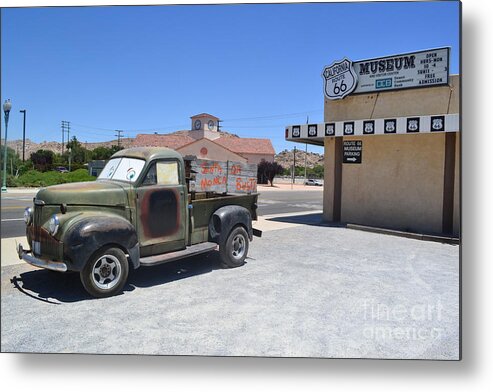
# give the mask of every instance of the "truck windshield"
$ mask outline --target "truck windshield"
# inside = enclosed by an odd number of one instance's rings
[[[124,157],[122,158],[118,158],[110,159],[103,169],[98,177],[98,180],[103,179],[110,179],[124,181],[133,183],[137,180],[145,164],[145,161],[141,159],[129,158]]]

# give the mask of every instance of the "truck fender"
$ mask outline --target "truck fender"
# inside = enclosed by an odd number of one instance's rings
[[[138,239],[135,229],[130,222],[120,217],[98,216],[90,216],[76,222],[65,234],[62,240],[64,244],[64,256],[69,260],[69,270],[81,271],[91,256],[95,252],[108,245],[113,245],[122,248],[129,256],[131,266],[135,269],[139,267],[140,263],[140,255]]]
[[[220,208],[212,214],[209,224],[209,240],[219,244],[224,242],[231,231],[234,227],[240,224],[244,226],[247,231],[250,241],[253,239],[252,220],[250,212],[245,207],[234,205],[229,205]]]

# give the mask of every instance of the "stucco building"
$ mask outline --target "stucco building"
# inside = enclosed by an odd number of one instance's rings
[[[413,88],[350,94],[342,99],[324,99],[324,123],[287,126],[285,139],[324,146],[324,177],[323,216],[326,221],[350,223],[421,233],[460,236],[460,75],[448,75],[448,68],[447,75],[440,85],[422,88]],[[416,68],[420,65],[416,55]]]
[[[219,118],[206,113],[191,116],[191,130],[178,131],[171,134],[138,134],[131,145],[136,146],[143,146],[166,147],[171,148],[179,152],[184,156],[189,155],[194,155],[201,159],[208,159],[224,161],[228,160],[241,162],[258,164],[263,160],[270,161],[274,160],[275,151],[270,140],[261,138],[241,138],[228,133],[219,131]]]

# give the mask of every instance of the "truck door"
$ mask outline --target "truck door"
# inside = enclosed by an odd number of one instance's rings
[[[147,256],[185,248],[185,239],[187,222],[186,213],[187,191],[181,166],[177,159],[155,161],[149,167],[140,185],[136,190],[137,198],[137,227],[141,248],[141,256]]]

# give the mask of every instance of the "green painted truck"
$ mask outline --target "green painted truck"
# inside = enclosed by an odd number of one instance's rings
[[[261,232],[252,228],[252,220],[257,220],[256,166],[230,162],[200,161],[192,157],[183,158],[178,152],[165,148],[132,148],[117,152],[110,159],[96,181],[52,186],[39,190],[34,199],[34,206],[26,209],[24,216],[26,223],[26,234],[30,249],[26,251],[20,244],[17,249],[19,257],[31,265],[60,272],[73,271],[79,272],[82,284],[88,293],[95,297],[106,297],[122,292],[130,270],[145,266],[153,266],[218,249],[222,267],[231,268],[243,265],[254,235],[261,236]]]

